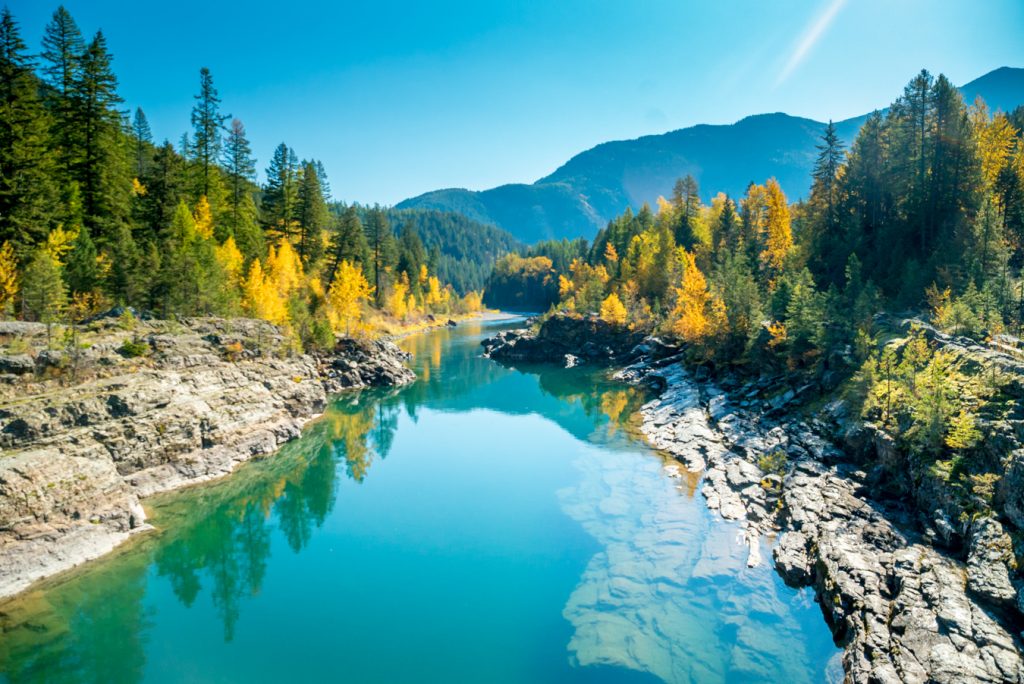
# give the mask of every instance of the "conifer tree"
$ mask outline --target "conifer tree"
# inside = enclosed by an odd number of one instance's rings
[[[145,177],[151,160],[151,152],[153,145],[152,132],[146,116],[141,107],[137,107],[132,120],[132,132],[134,140],[134,150],[135,172],[136,178],[141,179]]]
[[[373,208],[368,215],[367,234],[369,247],[371,274],[374,284],[374,289],[376,300],[379,306],[384,303],[388,271],[397,264],[397,248],[395,238],[386,215],[380,208]]]
[[[213,83],[212,76],[208,68],[204,67],[200,69],[200,92],[194,96],[195,102],[191,115],[191,123],[193,127],[192,148],[199,174],[195,193],[208,197],[215,196],[212,185],[215,181],[216,165],[221,156],[222,134],[225,129],[225,122],[230,119],[230,115],[220,115],[220,97]]]
[[[785,260],[793,245],[790,214],[786,198],[777,180],[771,177],[765,185],[765,240],[764,247],[761,253],[761,261],[770,279],[775,278],[782,270]]]
[[[27,54],[16,23],[9,10],[4,9],[0,15],[0,122],[0,242],[10,242],[16,252],[27,254],[29,249],[43,241],[53,223],[58,194],[53,180],[55,168],[54,158],[49,147],[49,118],[38,97],[36,78],[32,72],[33,63]]]
[[[61,165],[66,181],[72,177],[72,170],[78,160],[80,139],[73,112],[76,100],[80,97],[79,86],[81,82],[82,64],[85,52],[85,43],[78,27],[68,11],[61,5],[54,13],[45,31],[42,43],[42,78],[47,87],[47,101],[53,116],[54,138]]]
[[[99,273],[97,265],[98,254],[87,227],[83,225],[78,231],[73,248],[68,256],[64,271],[64,275],[69,289],[73,293],[84,293],[94,291],[99,286]]]
[[[263,253],[262,234],[258,229],[255,203],[252,197],[255,179],[255,163],[243,123],[238,119],[233,119],[226,140],[223,159],[228,183],[227,208],[222,217],[225,233],[217,238],[222,240],[231,235],[235,236],[241,250],[250,258]]]
[[[117,231],[115,226],[127,220],[131,185],[126,152],[122,142],[120,115],[116,109],[121,100],[116,91],[117,81],[111,69],[111,60],[103,33],[98,31],[83,55],[80,81],[76,85],[76,95],[71,112],[73,123],[78,128],[81,139],[81,154],[73,170],[73,175],[80,187],[84,222],[101,243],[108,243]]]
[[[67,297],[59,266],[47,250],[38,247],[26,266],[22,277],[21,296],[24,314],[30,319],[47,324],[47,335],[49,343],[52,324],[59,321],[67,304]]]
[[[284,142],[276,148],[266,172],[267,181],[264,191],[263,201],[264,219],[267,230],[275,236],[291,236],[295,230],[298,201],[298,164],[294,152]]]
[[[299,187],[297,219],[299,228],[299,255],[305,265],[318,262],[323,254],[323,235],[329,220],[329,214],[325,203],[316,162],[306,162],[302,169]]]
[[[626,309],[619,297],[614,292],[609,294],[601,304],[600,312],[600,316],[603,321],[616,326],[621,326],[626,323],[627,315]]]
[[[336,223],[330,239],[329,252],[329,280],[333,276],[342,261],[347,261],[351,264],[363,266],[367,265],[368,242],[355,205],[346,208],[341,217]]]

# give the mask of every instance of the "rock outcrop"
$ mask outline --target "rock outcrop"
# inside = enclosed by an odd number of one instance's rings
[[[750,566],[763,562],[762,540],[777,537],[771,551],[777,572],[792,586],[813,586],[836,643],[844,647],[843,662],[847,682],[880,683],[1024,682],[1021,629],[1024,624],[1024,581],[1017,575],[1014,540],[994,514],[973,514],[927,467],[909,466],[891,436],[875,426],[851,419],[842,400],[833,401],[811,418],[800,409],[808,399],[836,389],[841,378],[835,369],[801,384],[780,370],[765,369],[762,378],[722,377],[720,385],[713,382],[708,367],[686,368],[684,351],[654,338],[608,335],[599,322],[555,315],[536,332],[514,331],[483,341],[487,355],[502,360],[576,362],[580,356],[589,361],[629,365],[615,375],[623,381],[646,384],[660,394],[641,409],[641,431],[654,447],[672,456],[693,473],[702,473],[702,493],[711,509],[740,524]],[[1019,529],[1024,529],[1024,419],[1017,403],[988,426],[991,438],[981,454],[1000,475],[995,486],[996,511]],[[1024,399],[1024,366],[1014,340],[996,340],[986,347],[966,338],[951,337],[924,326],[926,338],[975,369],[993,367],[1010,376],[1002,391]],[[878,322],[900,335],[920,323],[883,319]],[[828,367],[849,367],[849,360],[838,359]]]
[[[627,361],[626,357],[643,339],[644,335],[621,326],[616,326],[596,318],[580,318],[559,314],[546,319],[536,333],[527,328],[500,332],[495,336],[481,341],[486,355],[495,360],[533,362],[562,362],[570,366],[575,365],[581,360],[592,362],[609,363]]]
[[[710,507],[741,523],[749,547],[748,564],[761,560],[760,543],[765,534],[781,534],[773,549],[775,567],[788,584],[815,587],[822,611],[838,644],[844,647],[844,666],[847,682],[923,683],[1000,682],[1024,683],[1024,662],[1014,587],[1004,562],[1011,542],[995,519],[977,521],[966,563],[942,551],[916,531],[913,513],[872,500],[865,483],[867,479],[832,442],[834,431],[826,421],[799,419],[777,411],[770,400],[753,400],[759,394],[746,387],[728,394],[708,382],[697,383],[691,373],[678,364],[659,365],[641,361],[619,373],[620,378],[664,388],[659,397],[642,407],[642,430],[654,447],[669,452],[693,471],[704,471],[703,493]],[[885,458],[886,443],[876,440],[869,443]]]
[[[248,459],[275,451],[279,445],[298,436],[304,423],[322,413],[330,393],[349,388],[410,383],[416,376],[402,363],[408,356],[390,342],[341,340],[333,353],[318,356],[278,353],[287,345],[278,328],[256,320],[193,319],[179,324],[161,321],[135,322],[125,331],[116,319],[101,319],[90,325],[74,358],[67,352],[42,351],[0,357],[0,461],[0,597],[13,594],[37,580],[105,553],[147,525],[140,499],[158,492],[223,476]],[[39,342],[44,330],[22,326],[0,332],[24,346]],[[21,355],[32,359],[32,371],[25,371]]]

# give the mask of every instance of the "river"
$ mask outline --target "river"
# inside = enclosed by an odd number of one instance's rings
[[[7,682],[512,682],[810,682],[835,675],[837,651],[810,592],[790,589],[766,566],[747,569],[736,526],[714,517],[703,504],[697,476],[671,477],[670,464],[635,438],[630,417],[645,398],[640,390],[612,383],[596,370],[547,366],[507,368],[480,356],[479,340],[509,322],[473,322],[405,339],[419,381],[406,388],[341,396],[293,442],[273,457],[247,464],[226,479],[146,501],[156,532],[144,534],[123,548],[0,606],[0,681]]]

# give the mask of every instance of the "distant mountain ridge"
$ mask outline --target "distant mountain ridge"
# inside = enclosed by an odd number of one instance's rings
[[[456,188],[433,191],[401,202],[396,207],[453,211],[479,222],[499,226],[527,243],[554,238],[591,237],[610,220],[628,207],[638,208],[645,202],[652,204],[659,195],[668,196],[676,179],[689,173],[697,178],[705,201],[720,190],[738,198],[749,183],[776,177],[791,200],[807,195],[817,142],[826,123],[780,113],[751,115],[731,125],[702,124],[661,134],[644,136],[636,139],[602,143],[571,158],[551,174],[531,184],[510,184],[479,192]],[[960,87],[968,104],[980,95],[992,110],[1010,111],[1024,103],[1024,68],[1001,67]],[[835,123],[841,138],[849,144],[868,114]]]

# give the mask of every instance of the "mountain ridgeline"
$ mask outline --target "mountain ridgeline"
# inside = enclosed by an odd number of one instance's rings
[[[628,206],[637,211],[645,202],[653,206],[658,196],[669,196],[676,179],[691,174],[708,193],[703,200],[720,191],[739,198],[751,182],[774,176],[791,199],[808,196],[817,144],[827,124],[782,113],[752,115],[730,125],[700,125],[633,140],[606,142],[575,156],[551,174],[531,184],[510,184],[487,190],[441,189],[400,202],[398,208],[421,208],[458,212],[479,222],[497,225],[527,243],[550,239],[585,237],[589,239]],[[990,110],[1009,112],[1024,102],[1024,69],[1001,67],[959,88],[967,104],[982,96]],[[869,115],[864,115],[834,123],[841,141],[849,145]]]

